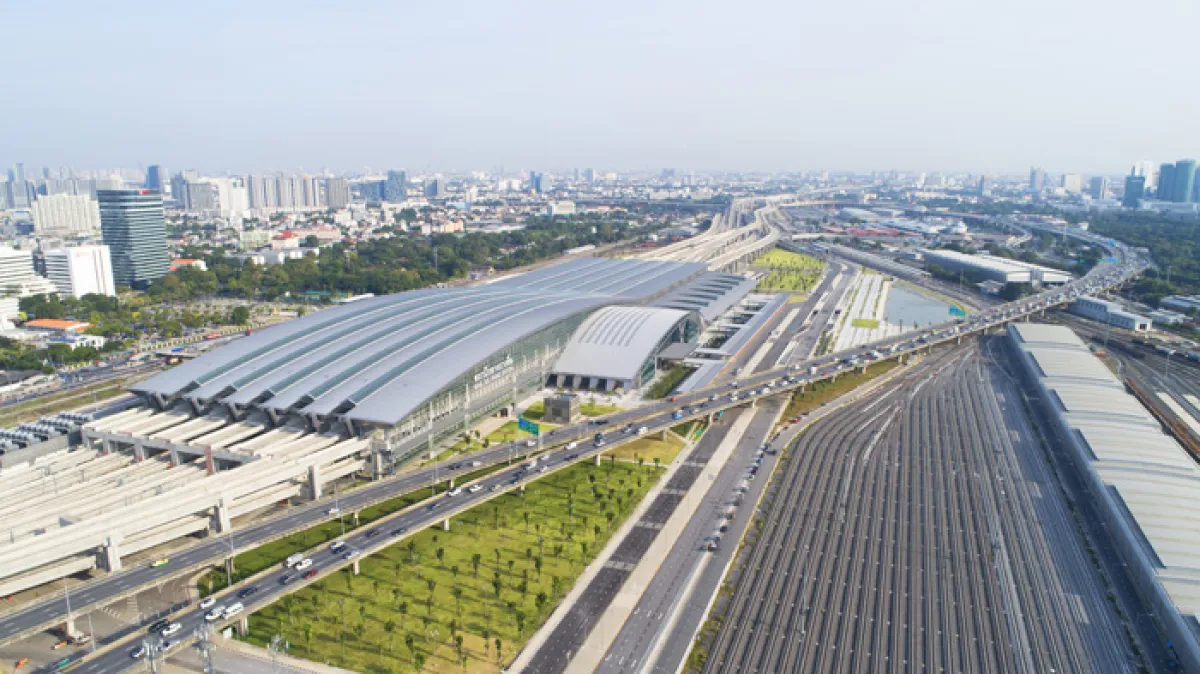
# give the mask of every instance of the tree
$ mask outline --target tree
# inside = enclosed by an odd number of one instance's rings
[[[413,660],[416,654],[415,645],[415,640],[412,634],[410,633],[405,635],[405,644],[408,649],[410,653],[410,664],[413,664]]]
[[[540,580],[543,564],[543,557],[539,555],[534,560],[534,566],[536,570],[538,580]]]
[[[473,567],[474,575],[478,578],[478,572],[481,561],[481,554],[475,552],[472,556],[471,562]]]
[[[539,613],[543,610],[548,600],[548,598],[545,592],[539,592],[535,598],[535,603],[538,609]]]
[[[305,639],[306,647],[311,650],[311,640],[313,629],[313,625],[309,622],[305,622],[302,627]]]
[[[406,602],[400,602],[397,607],[397,609],[401,617],[401,629],[403,629],[404,622],[408,611],[408,606]]]
[[[388,649],[390,655],[393,650],[393,641],[396,624],[394,621],[389,619],[385,623],[383,627],[385,632],[388,636]]]
[[[233,309],[230,314],[230,322],[235,325],[243,326],[249,323],[250,313],[249,309],[243,306],[238,306]]]
[[[441,567],[444,568],[444,560],[445,550],[441,547],[436,548],[436,556],[438,560]]]
[[[500,637],[496,637],[494,641],[495,648],[497,653],[497,662],[500,662],[502,659],[502,641]]]
[[[461,588],[462,587],[456,586],[452,588],[452,594],[455,600],[456,604],[456,614],[461,616],[461,600],[463,592]]]
[[[453,578],[456,579],[460,569],[457,565],[452,565],[450,568],[451,573]]]

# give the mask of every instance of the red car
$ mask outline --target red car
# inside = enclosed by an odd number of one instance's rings
[[[314,578],[317,574],[317,569],[313,568],[308,571],[304,574],[304,578],[309,579]]]

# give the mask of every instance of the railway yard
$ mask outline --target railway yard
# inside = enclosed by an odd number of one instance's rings
[[[816,422],[791,448],[764,503],[763,524],[733,574],[737,586],[731,598],[715,607],[723,619],[704,661],[704,672],[1134,672],[1142,664],[1094,561],[1095,552],[1082,537],[1028,419],[1017,385],[977,340],[939,351],[896,380],[884,393],[854,402]]]

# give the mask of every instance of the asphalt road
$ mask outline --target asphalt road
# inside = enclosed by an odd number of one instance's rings
[[[1015,386],[972,344],[932,356],[885,393],[869,397],[823,419],[803,435],[784,464],[761,531],[745,561],[737,587],[705,665],[705,672],[871,672],[875,671],[1032,672],[1135,672],[1120,624],[1105,597],[1105,590],[1026,422]]]

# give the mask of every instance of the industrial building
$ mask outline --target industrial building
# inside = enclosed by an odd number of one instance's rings
[[[1163,433],[1160,424],[1067,327],[1019,323],[1008,325],[1008,337],[1026,376],[1039,391],[1038,397],[1061,438],[1069,445],[1068,450],[1093,498],[1141,596],[1165,630],[1184,671],[1200,671],[1197,615],[1200,611],[1200,520],[1200,470],[1191,456],[1176,441]]]
[[[1036,285],[1060,285],[1068,282],[1073,278],[1071,274],[1055,269],[1011,259],[988,255],[969,255],[950,250],[936,250],[922,249],[921,253],[926,265],[934,264],[953,273],[964,272],[978,279],[996,281],[1002,283],[1030,283]]]
[[[1103,323],[1131,331],[1140,332],[1149,330],[1152,323],[1149,318],[1123,310],[1121,306],[1117,303],[1089,296],[1083,296],[1076,299],[1069,308],[1072,313]]]
[[[699,316],[691,312],[670,308],[617,306],[603,308],[591,315],[572,336],[553,368],[550,383],[558,386],[609,391],[638,389],[651,380],[657,371],[657,355],[670,344],[692,342],[700,332]]]

